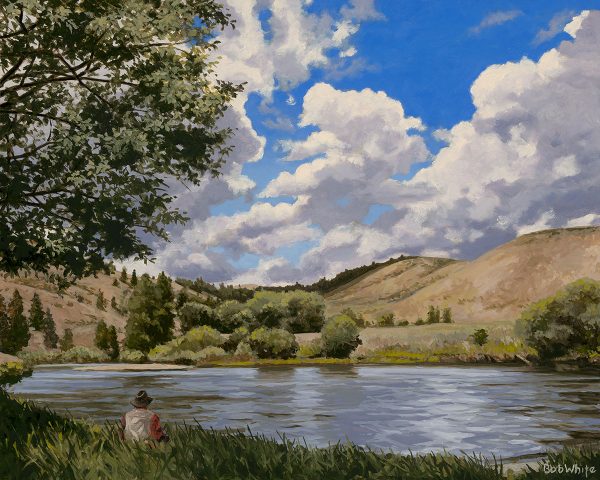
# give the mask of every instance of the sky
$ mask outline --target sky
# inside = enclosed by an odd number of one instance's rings
[[[154,264],[125,263],[129,269],[234,284],[266,284],[309,283],[342,270],[404,254],[472,259],[517,236],[541,229],[600,224],[600,21],[600,0],[459,1],[429,0],[223,0],[237,26],[220,34],[218,76],[246,86],[220,122],[236,131],[230,142],[234,148],[219,177],[189,188],[173,183],[177,206],[191,217],[187,225],[170,227],[171,242],[154,244]]]

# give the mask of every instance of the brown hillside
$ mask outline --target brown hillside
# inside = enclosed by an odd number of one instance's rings
[[[61,337],[65,328],[71,328],[74,333],[74,344],[90,346],[94,343],[95,330],[98,323],[102,318],[109,326],[114,324],[119,334],[119,338],[123,338],[125,332],[126,316],[122,315],[110,307],[110,300],[114,296],[118,305],[122,304],[131,292],[131,287],[127,284],[118,281],[118,286],[113,286],[113,281],[120,278],[120,271],[110,275],[98,274],[97,278],[89,277],[78,281],[76,285],[70,287],[60,295],[54,286],[44,281],[42,276],[37,277],[33,275],[26,277],[6,277],[0,276],[0,293],[8,302],[16,287],[23,297],[25,314],[28,315],[32,297],[36,290],[41,299],[44,309],[50,308],[57,327],[57,332]],[[29,349],[37,349],[42,343],[42,335],[35,331],[30,342]],[[97,295],[101,289],[108,305],[104,311],[96,308]],[[176,293],[181,287],[173,282],[173,288]]]
[[[515,320],[526,305],[554,293],[568,283],[583,277],[587,277],[600,280],[600,227],[582,228],[548,230],[525,235],[497,248],[470,262],[449,262],[444,266],[441,259],[422,258],[403,261],[368,274],[353,284],[339,289],[326,297],[328,313],[336,313],[348,306],[364,314],[366,318],[373,319],[386,312],[394,312],[397,319],[405,319],[413,322],[420,316],[424,318],[429,304],[452,308],[456,323],[481,323]]]

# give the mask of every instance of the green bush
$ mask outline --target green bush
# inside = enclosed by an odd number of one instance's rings
[[[232,332],[224,343],[223,347],[227,352],[231,352],[235,351],[240,343],[244,341],[249,337],[250,333],[249,329],[244,326],[237,328]]]
[[[178,317],[179,317],[181,333],[185,334],[193,328],[201,326],[209,326],[213,328],[217,328],[219,324],[218,316],[212,308],[197,302],[186,302],[179,310]]]
[[[387,313],[382,315],[378,318],[376,322],[376,326],[381,327],[387,327],[394,326],[394,322],[395,316],[393,312],[389,312]]]
[[[100,363],[109,361],[109,356],[104,352],[96,348],[90,348],[82,346],[76,346],[64,352],[60,356],[60,360],[64,363]]]
[[[310,342],[300,345],[297,355],[298,358],[317,358],[323,356],[323,347],[320,339],[315,339]]]
[[[5,386],[12,385],[17,383],[25,376],[31,375],[31,369],[25,366],[24,362],[16,361],[7,361],[9,362],[0,363],[0,389]]]
[[[61,363],[61,352],[44,350],[37,351],[21,351],[16,355],[28,366],[33,366],[42,364],[46,364]]]
[[[182,356],[183,352],[197,353],[208,347],[221,347],[225,341],[223,336],[215,329],[207,326],[201,326],[190,330],[184,335],[174,339],[166,344],[155,347],[149,352],[148,357],[151,361],[174,361],[180,358],[189,359],[189,353]]]
[[[223,302],[215,311],[217,320],[216,328],[223,333],[231,333],[237,328],[245,325],[247,321],[250,322],[253,318],[252,314],[249,311],[247,314],[243,313],[246,308],[243,303],[233,300]]]
[[[420,325],[424,325],[425,323],[423,319],[422,318],[418,318],[415,323],[415,325],[420,326]]]
[[[262,327],[253,331],[248,340],[249,345],[259,358],[279,358],[283,359],[292,358],[298,350],[298,344],[293,334],[286,330],[277,328],[271,329]]]
[[[348,307],[341,311],[341,314],[346,315],[352,319],[356,324],[361,329],[366,327],[366,323],[364,318],[363,315],[355,312],[350,308]]]
[[[408,326],[409,324],[408,320],[401,320],[396,323],[396,326],[403,327]]]
[[[488,340],[488,332],[484,329],[477,329],[470,337],[472,342],[477,345],[482,346],[486,344]]]
[[[239,343],[234,353],[234,357],[242,358],[250,360],[255,358],[255,355],[252,349],[248,343],[244,341]]]
[[[341,358],[347,358],[362,342],[359,337],[359,328],[350,317],[343,315],[337,315],[326,322],[321,332],[321,341],[324,355],[328,357]]]
[[[323,325],[325,320],[324,311],[325,313],[325,303],[322,296],[315,293],[311,293],[298,290],[284,294],[283,303],[287,308],[287,319],[284,327],[294,333],[319,332]]]
[[[142,352],[138,350],[131,350],[125,349],[120,352],[119,361],[126,363],[144,363],[147,359],[147,355]]]
[[[526,342],[537,350],[541,358],[549,359],[561,356],[572,352],[582,356],[587,356],[598,352],[600,348],[600,282],[587,279],[581,279],[570,284],[556,294],[532,305],[521,316],[519,324],[524,334]]]

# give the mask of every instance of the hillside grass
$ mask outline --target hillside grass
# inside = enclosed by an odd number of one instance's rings
[[[171,439],[170,443],[151,446],[121,442],[115,424],[100,426],[58,415],[31,402],[18,401],[0,389],[0,478],[8,480],[51,479],[79,480],[138,479],[173,480],[177,479],[322,480],[400,479],[415,480],[496,480],[507,478],[522,480],[531,479],[559,479],[582,478],[581,475],[558,473],[559,466],[575,464],[600,471],[600,453],[594,447],[572,448],[548,454],[544,462],[557,469],[557,474],[545,474],[541,464],[521,472],[507,474],[501,461],[473,455],[427,454],[419,455],[374,451],[348,443],[332,445],[326,448],[316,448],[281,437],[273,439],[247,432],[207,430],[198,425],[167,426]]]

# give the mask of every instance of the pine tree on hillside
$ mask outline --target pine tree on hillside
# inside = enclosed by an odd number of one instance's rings
[[[36,291],[33,296],[29,313],[29,324],[33,329],[38,331],[42,331],[44,326],[44,313],[42,303],[40,297]]]
[[[24,314],[23,300],[18,290],[16,288],[6,310],[8,325],[7,331],[3,339],[3,347],[4,353],[15,354],[28,344],[30,336],[27,320]]]
[[[109,356],[111,360],[115,360],[119,357],[120,351],[118,340],[117,332],[115,326],[109,326],[107,333],[107,337],[108,347],[106,351]]]
[[[124,266],[121,272],[119,280],[123,283],[127,283],[128,280],[127,275],[127,271],[125,267]]]
[[[102,290],[99,290],[99,292],[97,296],[96,307],[100,310],[104,311],[106,308],[106,303],[107,303]]]
[[[0,294],[0,352],[5,352],[4,342],[8,337],[8,333],[10,329],[10,326],[5,303],[4,297]]]
[[[74,343],[72,330],[68,328],[67,327],[64,331],[62,339],[59,340],[59,346],[62,352],[63,351],[67,351],[74,347]]]
[[[110,302],[112,310],[119,311],[118,307],[115,296],[111,297],[111,302]]]
[[[159,295],[158,299],[159,303],[156,318],[161,328],[162,343],[171,340],[173,336],[174,323],[175,313],[174,315],[175,303],[174,304],[175,298],[172,286],[171,279],[163,272],[157,276],[156,287]]]
[[[445,308],[443,309],[442,318],[442,322],[445,323],[453,323],[452,315],[451,310],[450,308]]]
[[[59,338],[56,332],[56,326],[52,315],[49,308],[45,311],[43,331],[44,337],[44,343],[45,347],[49,349],[53,349],[57,348]]]
[[[137,285],[137,276],[135,268],[132,272],[130,283],[131,286],[134,287]]]
[[[95,346],[101,350],[107,351],[109,347],[108,330],[107,324],[102,319],[98,324],[96,328],[95,339]]]

